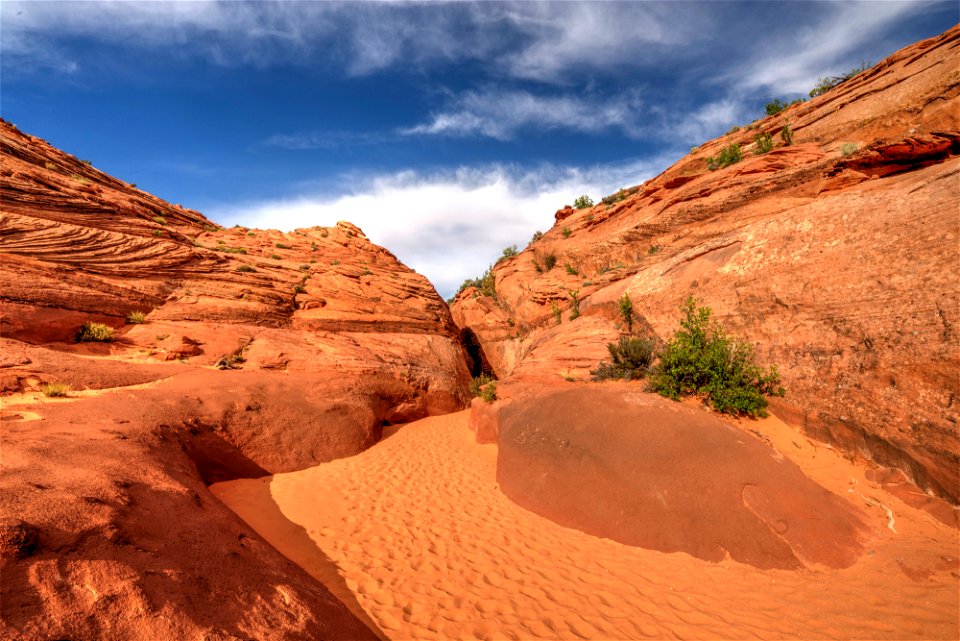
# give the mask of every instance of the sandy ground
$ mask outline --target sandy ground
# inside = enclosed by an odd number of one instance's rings
[[[957,639],[960,584],[957,531],[894,498],[864,478],[864,470],[824,446],[814,444],[775,419],[745,424],[797,462],[810,477],[861,507],[870,517],[876,532],[859,562],[844,570],[809,568],[798,571],[766,571],[728,560],[712,564],[682,553],[668,554],[628,546],[568,529],[521,509],[501,494],[495,481],[496,445],[476,445],[465,412],[409,423],[365,453],[298,472],[213,485],[211,490],[274,546],[328,586],[356,614],[389,639],[623,639],[651,638],[734,639],[763,638]]]

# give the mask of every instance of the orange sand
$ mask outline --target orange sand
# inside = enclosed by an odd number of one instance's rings
[[[210,489],[274,546],[317,578],[386,639],[402,639],[866,638],[957,639],[960,584],[957,531],[908,506],[864,479],[863,470],[822,445],[815,445],[776,419],[742,425],[759,432],[817,481],[860,506],[876,526],[863,558],[846,570],[765,571],[729,560],[712,564],[682,553],[668,554],[631,547],[559,526],[520,508],[500,494],[495,480],[496,445],[476,445],[464,412],[411,423],[362,454],[293,473],[217,484]]]

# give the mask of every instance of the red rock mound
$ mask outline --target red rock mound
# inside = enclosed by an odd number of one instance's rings
[[[382,426],[460,409],[469,377],[459,332],[433,286],[347,222],[291,232],[221,228],[194,211],[162,201],[0,121],[0,238],[0,386],[5,398],[0,509],[9,520],[1,524],[3,638],[174,639],[186,638],[331,639],[375,638],[324,587],[285,560],[210,495],[204,483],[299,469],[363,451],[380,439]],[[87,322],[103,323],[115,331],[110,343],[75,343],[79,329]],[[50,382],[70,386],[66,401],[44,402],[37,391]]]
[[[756,344],[761,361],[779,366],[788,394],[773,410],[812,436],[901,471],[924,488],[956,503],[960,498],[959,378],[957,265],[960,151],[960,27],[911,46],[821,96],[701,145],[660,175],[588,209],[558,211],[556,225],[518,255],[494,267],[496,299],[482,297],[473,289],[461,293],[451,308],[458,326],[472,332],[499,378],[586,379],[626,327],[620,317],[617,300],[627,293],[635,310],[634,328],[667,339],[678,325],[680,304],[692,294],[730,331]],[[715,171],[708,170],[707,159],[734,142],[743,148],[743,161]],[[770,132],[776,145],[770,153],[755,155],[755,135]],[[787,147],[781,133],[788,124],[794,143]],[[558,267],[538,271],[551,254]],[[572,321],[575,293],[580,317]]]
[[[868,529],[864,517],[848,503],[813,482],[792,462],[767,445],[714,416],[640,391],[636,385],[609,384],[548,392],[515,400],[500,411],[497,478],[503,492],[517,503],[556,522],[624,543],[666,552],[682,552],[716,562],[726,557],[762,568],[798,568],[807,563],[846,568],[858,558]]]

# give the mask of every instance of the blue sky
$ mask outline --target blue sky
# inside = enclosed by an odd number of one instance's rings
[[[473,3],[13,2],[0,3],[0,98],[3,118],[104,170],[172,202],[197,209],[219,223],[288,229],[349,220],[431,280],[445,298],[467,277],[478,275],[509,244],[525,245],[534,231],[551,226],[554,211],[584,192],[596,198],[654,176],[695,145],[760,116],[768,99],[805,96],[819,76],[839,74],[866,60],[876,62],[902,46],[946,30],[960,19],[956,2],[703,2]]]

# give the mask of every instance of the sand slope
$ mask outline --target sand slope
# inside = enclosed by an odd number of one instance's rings
[[[958,598],[957,531],[902,503],[866,481],[861,468],[793,433],[776,419],[751,424],[820,483],[862,506],[877,534],[859,561],[847,569],[762,570],[728,560],[713,564],[682,553],[667,554],[624,545],[568,529],[521,509],[502,495],[495,484],[496,446],[475,444],[464,412],[411,423],[365,453],[294,473],[216,484],[211,490],[277,548],[323,582],[352,609],[389,639],[879,638],[958,638]]]

